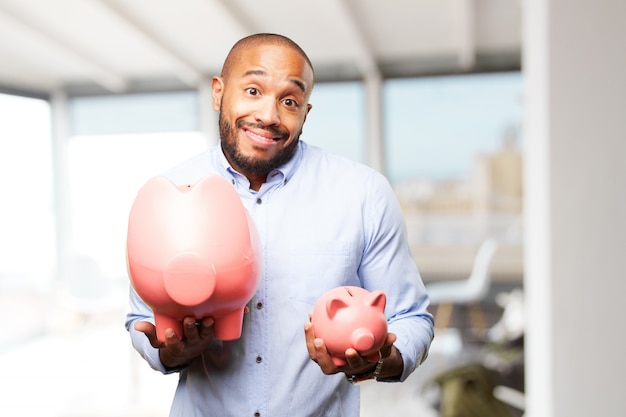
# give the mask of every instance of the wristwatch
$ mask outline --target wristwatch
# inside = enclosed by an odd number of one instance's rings
[[[381,358],[376,364],[375,368],[372,371],[361,374],[355,375],[350,375],[346,374],[346,378],[350,383],[355,384],[362,381],[374,379],[378,378],[382,368],[384,360]]]

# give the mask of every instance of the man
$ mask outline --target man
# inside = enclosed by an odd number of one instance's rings
[[[227,56],[220,76],[212,79],[214,109],[219,112],[220,146],[212,148],[163,175],[179,184],[192,184],[208,174],[218,174],[230,181],[256,224],[259,233],[263,265],[261,283],[245,315],[241,339],[225,342],[213,339],[213,318],[185,318],[182,340],[169,328],[164,343],[157,341],[152,310],[131,290],[131,309],[126,322],[134,346],[153,368],[165,373],[181,373],[170,416],[182,416],[355,417],[359,415],[359,387],[348,381],[375,378],[379,381],[404,381],[425,358],[433,336],[433,319],[427,311],[428,298],[407,244],[401,210],[386,178],[368,167],[308,145],[299,139],[310,107],[309,100],[314,82],[313,66],[303,50],[290,39],[274,34],[256,34],[238,41]],[[388,337],[381,350],[382,360],[372,364],[353,349],[346,350],[347,366],[335,366],[308,318],[318,298],[332,288],[348,284],[371,290],[382,290],[387,296]]]

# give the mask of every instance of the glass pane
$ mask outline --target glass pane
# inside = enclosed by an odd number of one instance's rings
[[[365,125],[365,98],[362,84],[357,82],[349,83],[323,83],[315,85],[310,101],[313,106],[307,117],[303,130],[302,139],[309,143],[326,149],[360,162],[366,162],[366,151],[367,147]]]
[[[39,290],[50,284],[51,273],[54,266],[55,244],[53,215],[50,119],[50,109],[48,103],[42,100],[0,94],[0,112],[2,116],[0,126],[0,181],[2,185],[2,203],[0,207],[0,281],[3,287],[10,286],[26,287]]]
[[[56,253],[53,214],[53,191],[51,159],[50,110],[47,102],[42,100],[0,94],[0,179],[2,194],[0,208],[0,324],[2,331],[0,338],[0,352],[43,332],[47,324],[49,301],[49,291],[52,287]]]
[[[126,229],[130,208],[138,190],[148,179],[168,169],[205,149],[206,141],[199,132],[179,132],[174,133],[130,135],[78,136],[72,138],[69,144],[69,166],[71,207],[73,223],[72,228],[73,242],[76,252],[96,260],[106,277],[126,279],[125,250]]]
[[[392,80],[385,82],[384,98],[385,102],[384,110],[388,174],[392,182],[396,183],[418,179],[440,180],[469,177],[477,157],[482,154],[495,152],[510,141],[520,150],[521,144],[520,130],[522,121],[522,78],[519,72],[432,77]]]
[[[523,138],[521,129],[523,114],[522,76],[519,72],[432,77],[386,81],[384,95],[385,103],[386,153],[388,174],[404,210],[410,244],[425,281],[443,278],[466,278],[471,271],[475,253],[480,243],[490,237],[499,239],[502,243],[491,265],[494,279],[516,284],[522,280],[522,162]]]
[[[70,107],[73,135],[88,135],[163,132],[189,131],[198,129],[198,101],[196,92],[192,91],[178,92],[81,97],[73,98],[70,102]]]

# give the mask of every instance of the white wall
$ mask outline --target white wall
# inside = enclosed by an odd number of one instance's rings
[[[526,125],[527,145],[525,163],[526,208],[525,277],[528,322],[526,356],[527,417],[622,417],[626,409],[626,324],[626,141],[626,25],[626,2],[619,0],[590,1],[526,0],[524,4],[524,71],[526,82],[527,116]]]

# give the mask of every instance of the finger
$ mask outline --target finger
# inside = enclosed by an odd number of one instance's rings
[[[214,328],[213,330],[214,323],[214,319],[211,317],[207,317],[203,319],[202,319],[200,323],[199,324],[199,332],[200,338],[204,339],[207,338],[212,338],[214,334]]]
[[[316,338],[313,325],[311,322],[306,322],[304,325],[308,352],[310,359],[317,363],[325,374],[331,374],[336,373],[338,369],[333,362],[328,352],[324,342],[322,338]]]
[[[164,331],[165,341],[165,347],[173,353],[178,355],[184,351],[184,344],[182,340],[178,337],[173,329],[169,328]]]
[[[381,349],[381,354],[383,358],[384,358],[388,357],[391,353],[393,345],[396,341],[397,340],[397,336],[393,333],[388,333],[384,344],[382,348]]]
[[[156,333],[155,327],[152,323],[145,321],[139,321],[134,324],[135,331],[136,330],[143,333],[147,335],[148,333],[152,332]]]
[[[353,348],[348,348],[345,352],[345,358],[347,362],[349,368],[351,369],[352,373],[358,373],[354,370],[359,370],[369,363],[363,359],[358,352]]]
[[[323,339],[319,338],[314,338],[313,342],[314,354],[314,361],[316,361],[322,370],[326,374],[332,374],[338,371],[324,343]]]
[[[163,343],[160,341],[158,339],[155,326],[151,323],[146,321],[139,321],[134,324],[134,328],[138,331],[144,333],[148,339],[152,347],[159,348],[163,346]]]
[[[199,340],[199,334],[198,327],[196,324],[196,319],[193,317],[185,317],[183,320],[183,329],[184,337],[187,343],[192,344]]]
[[[305,322],[304,327],[305,332],[306,344],[309,356],[312,360],[316,361],[315,352],[315,348],[314,344],[315,336],[313,326],[311,322]]]

